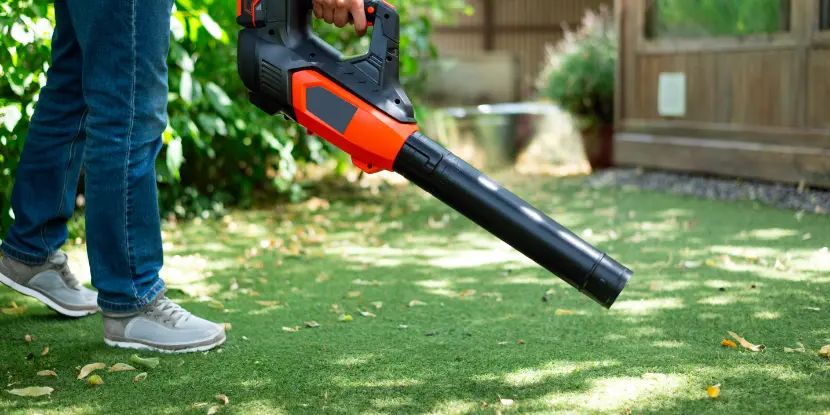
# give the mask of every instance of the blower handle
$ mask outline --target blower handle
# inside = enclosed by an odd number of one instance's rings
[[[401,87],[399,79],[400,37],[400,18],[395,8],[384,0],[366,0],[364,4],[367,20],[374,28],[372,32],[368,53],[360,56],[345,59],[342,53],[318,37],[312,30],[312,0],[238,0],[237,23],[267,42],[286,46],[297,55],[287,60],[278,68],[287,75],[287,71],[313,67],[339,82],[345,88],[399,122],[410,124],[416,123],[412,103]],[[251,91],[258,88],[247,85]]]

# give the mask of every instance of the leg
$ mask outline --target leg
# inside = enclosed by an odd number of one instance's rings
[[[66,223],[73,214],[85,140],[83,125],[87,109],[81,88],[82,56],[65,2],[57,1],[55,5],[56,24],[52,42],[52,64],[47,73],[47,83],[42,90],[32,118],[18,168],[11,203],[16,218],[1,248],[4,254],[26,264],[41,265],[66,242],[67,234]]]
[[[169,45],[169,26],[172,4],[171,0],[130,0],[118,2],[94,2],[83,0],[69,0],[71,14],[83,52],[83,92],[89,109],[86,123],[87,141],[85,156],[87,243],[93,285],[99,290],[98,302],[102,310],[117,312],[135,311],[152,302],[165,287],[158,274],[163,264],[163,257],[157,196],[155,161],[162,144],[161,135],[167,124],[166,113],[168,87],[166,62]]]
[[[95,292],[87,289],[79,284],[68,268],[66,255],[58,251],[67,239],[66,223],[73,213],[85,139],[83,127],[87,109],[81,89],[82,55],[65,1],[55,1],[56,25],[52,41],[52,63],[47,75],[47,83],[42,90],[32,118],[17,172],[17,176],[12,195],[12,205],[16,219],[1,247],[4,256],[0,261],[0,282],[24,294],[38,299],[54,310],[67,316],[78,317],[94,313],[98,310]]]
[[[98,303],[103,311],[105,342],[110,345],[173,352],[207,350],[224,343],[226,334],[221,326],[192,315],[163,296],[164,284],[159,277],[163,259],[156,181],[155,162],[162,144],[161,135],[166,126],[167,70],[171,0],[128,0],[116,2],[69,0],[73,19],[84,53],[83,90],[89,110],[87,121],[87,144],[85,152],[88,250],[93,283],[99,291]]]

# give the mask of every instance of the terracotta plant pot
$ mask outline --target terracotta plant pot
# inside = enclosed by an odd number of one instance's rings
[[[588,127],[581,130],[586,156],[593,170],[609,168],[613,166],[613,136],[614,128],[612,124],[601,124]]]

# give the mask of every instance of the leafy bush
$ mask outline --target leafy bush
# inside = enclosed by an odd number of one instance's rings
[[[563,39],[552,47],[548,48],[548,60],[539,81],[540,88],[544,95],[578,118],[590,125],[605,125],[613,122],[613,110],[617,48],[617,34],[612,14],[607,7],[603,7],[598,11],[587,11],[578,29],[574,31],[566,27]]]
[[[298,167],[304,163],[319,163],[334,158],[342,170],[348,161],[337,149],[315,137],[309,137],[297,126],[278,117],[270,117],[248,103],[246,91],[238,77],[236,65],[236,3],[228,0],[176,0],[171,26],[169,125],[163,135],[164,147],[157,163],[160,188],[160,204],[164,213],[185,217],[195,215],[205,216],[222,211],[226,205],[248,206],[258,193],[277,193],[290,195],[294,200],[302,195],[302,186],[295,180]],[[40,89],[45,83],[50,56],[51,35],[54,19],[51,3],[28,0],[6,0],[0,6],[0,124],[0,236],[11,222],[9,203],[16,164],[23,146],[30,117]],[[428,38],[434,21],[446,20],[456,10],[464,7],[464,0],[395,0],[395,5],[401,16],[401,76],[408,93],[416,100],[422,78],[418,63],[420,59],[436,54]],[[363,53],[368,49],[369,36],[358,39],[350,28],[340,29],[315,20],[315,31],[325,40],[348,55]]]

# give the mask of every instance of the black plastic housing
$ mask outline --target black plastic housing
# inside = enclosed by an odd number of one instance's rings
[[[632,275],[632,271],[580,238],[569,230],[492,180],[441,146],[417,131],[409,137],[394,163],[394,170],[540,265],[606,308],[610,308]]]
[[[280,111],[293,118],[291,78],[294,71],[306,69],[313,69],[327,75],[330,79],[384,113],[402,123],[415,123],[414,110],[410,100],[399,83],[399,43],[400,23],[397,11],[383,1],[369,0],[364,3],[368,21],[373,23],[374,27],[368,54],[348,59],[340,52],[314,34],[311,29],[312,0],[261,0],[256,3],[246,0],[238,22],[247,28],[240,31],[238,38],[238,73],[249,92],[250,101],[265,112],[272,115]],[[253,15],[246,10],[253,10]]]

